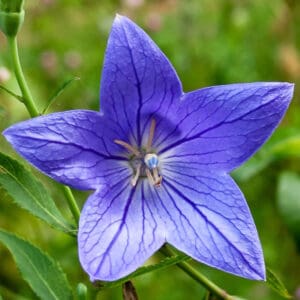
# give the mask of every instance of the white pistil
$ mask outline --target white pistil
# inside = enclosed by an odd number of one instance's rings
[[[135,175],[131,180],[131,184],[133,187],[136,186],[138,180],[140,175],[141,168],[141,164],[139,164],[136,169],[136,171]]]
[[[146,152],[149,152],[151,148],[153,140],[156,124],[156,123],[155,119],[152,119],[151,122],[149,136],[146,147]]]
[[[132,146],[129,144],[121,140],[115,139],[117,140],[114,140],[115,143],[120,145],[127,149],[128,151],[132,153],[136,156],[140,156],[140,152]]]

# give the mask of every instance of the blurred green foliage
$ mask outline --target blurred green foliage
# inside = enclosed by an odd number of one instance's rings
[[[61,94],[50,107],[49,112],[73,109],[99,109],[99,83],[106,42],[111,24],[116,13],[127,15],[145,29],[166,54],[174,65],[186,91],[210,85],[256,81],[288,81],[296,83],[294,100],[279,129],[258,154],[238,170],[234,174],[249,203],[263,246],[266,263],[278,273],[291,294],[300,288],[300,257],[294,236],[282,218],[280,208],[285,201],[285,190],[293,189],[294,181],[284,180],[285,187],[280,189],[280,207],[276,206],[277,183],[283,172],[300,173],[299,145],[300,119],[300,2],[296,0],[214,0],[160,0],[125,0],[121,1],[73,0],[31,0],[25,2],[26,18],[19,36],[21,57],[24,69],[35,99],[41,111],[64,82],[75,77],[80,77]],[[15,205],[4,192],[0,190],[0,227],[25,237],[58,260],[66,272],[74,290],[81,281],[90,288],[90,296],[94,298],[97,292],[81,269],[77,257],[76,240],[52,229]],[[145,275],[134,280],[140,298],[162,300],[201,299],[205,291],[178,269],[172,267]],[[262,283],[238,278],[199,264],[194,265],[230,293],[251,300],[271,300],[282,299]],[[4,299],[37,299],[19,274],[8,251],[0,245],[0,293]],[[0,91],[0,131],[18,121],[29,118],[25,108],[4,91]],[[0,34],[0,84],[18,93],[17,85],[13,76],[8,76],[11,65],[4,35]],[[51,181],[40,175],[64,215],[71,216],[60,192]],[[122,299],[121,287],[98,292],[97,299]],[[0,142],[2,152],[13,152],[1,135]],[[76,192],[77,198],[81,206],[89,193]],[[300,207],[288,208],[296,215]],[[153,257],[152,263],[160,258]]]

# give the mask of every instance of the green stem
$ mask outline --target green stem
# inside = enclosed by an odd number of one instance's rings
[[[72,192],[70,188],[66,186],[63,186],[63,191],[68,203],[69,207],[76,222],[76,224],[78,224],[80,215],[80,211],[74,197]]]
[[[226,300],[233,300],[234,298],[226,293],[225,291],[211,281],[198,271],[192,267],[189,263],[185,262],[179,262],[178,261],[177,266],[190,276],[192,278],[203,286],[213,294],[219,299]],[[169,256],[173,256],[176,254],[166,245],[160,249],[160,252],[166,256],[171,257]]]
[[[34,101],[27,83],[23,72],[19,56],[17,41],[16,37],[8,37],[9,52],[10,52],[12,59],[14,71],[18,84],[22,93],[22,98],[23,102],[27,109],[31,117],[36,117],[40,115]],[[71,190],[68,186],[63,186],[63,190],[68,203],[70,209],[77,224],[79,220],[80,212]]]
[[[10,53],[12,57],[13,64],[15,75],[22,93],[23,98],[23,102],[27,109],[31,117],[35,117],[39,115],[39,113],[36,107],[34,102],[29,88],[25,79],[25,78],[21,65],[19,57],[17,41],[16,37],[8,37],[8,41]]]

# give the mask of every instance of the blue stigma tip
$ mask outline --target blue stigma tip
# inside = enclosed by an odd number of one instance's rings
[[[158,158],[156,154],[153,154],[149,153],[145,155],[144,160],[145,163],[149,169],[153,169],[157,167],[158,165]]]

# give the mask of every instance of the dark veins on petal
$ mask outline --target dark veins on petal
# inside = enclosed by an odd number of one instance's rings
[[[184,132],[184,137],[180,139],[176,142],[163,148],[160,152],[160,154],[164,153],[170,149],[179,145],[201,137],[208,132],[213,131],[223,125],[228,124],[232,124],[238,121],[245,120],[245,116],[246,117],[258,111],[263,110],[263,108],[271,105],[274,101],[278,101],[280,97],[279,95],[275,95],[278,96],[273,98],[270,101],[260,105],[251,110],[244,112],[237,117],[230,119],[230,117],[237,111],[238,107],[242,105],[251,99],[255,95],[251,95],[240,102],[236,104],[236,107],[233,106],[229,112],[225,115],[223,115],[224,118],[219,122],[207,128],[200,129],[200,131],[194,134],[191,133],[197,128],[201,126],[201,122],[194,124],[196,125],[187,132]],[[210,98],[208,103],[207,101],[204,106],[200,106],[188,114],[185,115],[182,119],[178,121],[178,126],[179,128],[181,123],[189,118],[193,113],[197,113],[199,109],[205,110],[205,107],[217,99]],[[248,122],[256,122],[262,119],[272,117],[277,115],[280,113],[277,111],[272,111],[271,109],[271,114],[266,115],[257,117],[253,119],[247,119]],[[218,110],[222,109],[226,101],[221,101],[220,102],[218,98],[218,104],[216,104],[215,110],[211,112],[211,114],[207,115],[206,119],[208,119],[216,114]],[[165,142],[167,139],[174,132],[171,132],[161,143]],[[267,96],[268,92],[269,93],[273,91],[266,91],[266,95],[261,95],[261,97]],[[279,118],[274,118],[274,124],[278,119]],[[243,91],[240,91],[236,96],[239,94],[243,94]],[[223,98],[226,99],[226,93]],[[273,124],[270,125],[274,128]],[[202,99],[206,101],[206,98]],[[259,128],[255,129],[259,131]],[[201,120],[202,122],[206,120]],[[173,131],[175,131],[175,127]]]
[[[121,130],[125,130],[130,134],[126,141],[127,143],[133,139],[138,147],[142,146],[144,136],[151,119],[155,118],[159,125],[161,116],[165,118],[175,110],[179,98],[182,93],[181,84],[173,68],[164,55],[142,30],[133,26],[132,22],[128,20],[120,22],[116,20],[109,40],[101,84],[101,98],[106,101],[100,106],[105,115],[112,122],[116,122]],[[162,126],[158,126],[158,130],[166,130]]]

